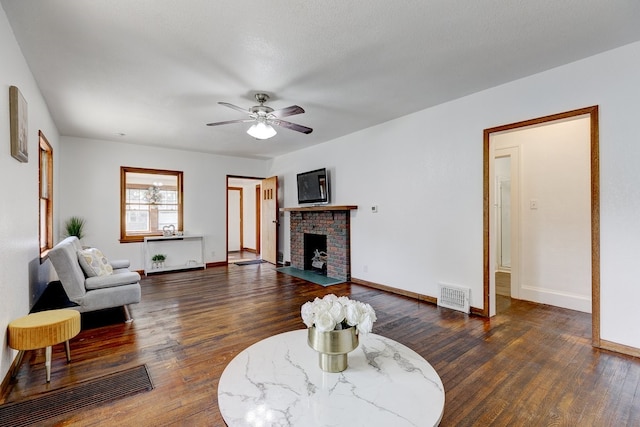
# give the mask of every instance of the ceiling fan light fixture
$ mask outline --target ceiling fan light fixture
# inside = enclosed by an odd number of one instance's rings
[[[260,121],[251,126],[247,131],[248,134],[253,137],[261,140],[268,139],[276,135],[277,133],[274,128],[270,125]]]

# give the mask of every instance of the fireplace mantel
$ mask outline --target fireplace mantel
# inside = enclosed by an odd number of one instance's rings
[[[357,205],[324,205],[322,206],[318,206],[296,207],[284,208],[283,211],[294,212],[307,212],[314,211],[312,212],[333,211],[348,211],[357,209]]]

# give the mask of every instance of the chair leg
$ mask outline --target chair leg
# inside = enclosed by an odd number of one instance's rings
[[[129,309],[127,305],[124,305],[123,308],[124,313],[125,317],[125,321],[126,323],[130,323],[133,322],[133,318],[131,317]]]
[[[46,357],[45,361],[46,375],[46,383],[50,382],[51,370],[52,347],[53,346],[47,346],[46,349]]]
[[[65,340],[65,349],[66,353],[67,361],[69,364],[71,362],[70,347],[68,339],[66,342]]]

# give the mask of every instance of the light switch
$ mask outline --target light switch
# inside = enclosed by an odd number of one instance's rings
[[[537,199],[531,199],[530,202],[530,208],[531,210],[535,210],[538,209],[538,203]]]
[[[374,213],[378,213],[378,206],[376,205],[371,207],[371,212]]]

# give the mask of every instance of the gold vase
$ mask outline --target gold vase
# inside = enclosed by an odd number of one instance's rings
[[[313,326],[308,329],[308,343],[310,347],[319,353],[319,366],[323,371],[336,373],[344,371],[348,365],[348,361],[347,357],[348,353],[356,349],[359,343],[355,326],[346,329],[327,331],[319,331]]]

